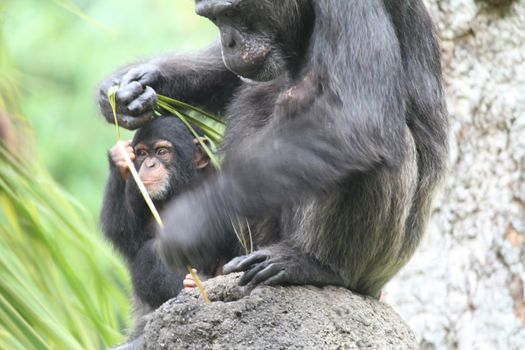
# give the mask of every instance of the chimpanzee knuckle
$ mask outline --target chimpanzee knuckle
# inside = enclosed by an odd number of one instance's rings
[[[128,106],[128,110],[129,108],[130,113],[136,114],[140,114],[145,111],[145,107],[143,101],[139,99],[134,99]]]
[[[140,67],[136,67],[129,70],[122,78],[122,80],[120,86],[123,87],[129,84],[134,81],[136,81],[140,78],[141,74],[141,69]]]
[[[145,85],[154,84],[158,82],[161,77],[161,74],[159,69],[158,66],[151,64],[148,64],[141,66],[141,73],[139,78],[139,82],[143,85]]]
[[[118,90],[115,97],[118,104],[125,105],[129,103],[135,99],[143,93],[144,89],[144,87],[139,83],[135,81],[133,82],[132,82],[126,86]]]
[[[134,130],[142,126],[146,122],[136,117],[121,115],[119,116],[118,117],[119,125],[129,130]]]
[[[143,94],[138,98],[142,99],[145,103],[145,104],[151,106],[155,106],[157,102],[157,94],[155,90],[151,87],[150,86],[146,86],[146,87]]]

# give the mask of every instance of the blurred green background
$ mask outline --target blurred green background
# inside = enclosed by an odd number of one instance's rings
[[[107,150],[115,143],[115,132],[113,126],[105,122],[98,112],[96,101],[98,82],[121,65],[172,51],[190,50],[204,47],[217,36],[217,31],[210,22],[195,15],[193,0],[23,0],[4,0],[6,6],[0,17],[4,27],[4,35],[16,66],[21,73],[20,79],[21,107],[22,113],[32,124],[36,136],[38,156],[58,182],[93,213],[97,214],[101,204],[101,198],[107,173]]]
[[[98,82],[121,65],[169,52],[196,49],[206,46],[218,34],[213,25],[195,15],[192,0],[0,0],[0,131],[10,131],[13,126],[17,136],[14,142],[0,143],[0,349],[38,350],[43,349],[103,349],[122,342],[129,326],[129,277],[124,265],[97,229],[97,219],[107,174],[107,151],[115,142],[115,129],[99,115],[96,100]]]

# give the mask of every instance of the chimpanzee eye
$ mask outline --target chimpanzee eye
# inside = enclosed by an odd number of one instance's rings
[[[147,155],[147,154],[146,150],[142,149],[141,149],[137,151],[136,152],[137,156],[140,157],[146,157]]]
[[[159,156],[163,156],[167,154],[168,154],[168,149],[163,147],[162,148],[158,148],[156,151],[156,154]]]

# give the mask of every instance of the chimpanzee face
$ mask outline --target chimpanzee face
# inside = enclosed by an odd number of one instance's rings
[[[284,37],[293,39],[299,24],[295,19],[303,0],[216,0],[195,0],[197,14],[206,17],[219,27],[220,33],[224,63],[229,70],[242,77],[257,81],[269,81],[274,79],[287,69],[285,58],[290,54],[284,52],[282,48],[293,48]]]
[[[176,161],[174,148],[171,142],[164,140],[156,140],[152,142],[142,142],[136,145],[134,149],[136,157],[135,165],[138,170],[139,175],[150,196],[154,200],[164,200],[169,193],[170,189],[170,177],[175,176],[174,169]]]

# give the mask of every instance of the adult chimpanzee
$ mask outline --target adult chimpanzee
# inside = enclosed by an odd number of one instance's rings
[[[256,236],[261,250],[235,259],[226,265],[225,272],[244,271],[241,284],[289,284],[340,285],[364,294],[378,296],[383,286],[410,258],[422,236],[429,214],[432,194],[447,165],[447,121],[442,88],[439,47],[433,24],[421,0],[201,0],[196,2],[196,12],[211,19],[220,29],[221,44],[195,55],[162,57],[118,71],[102,84],[100,98],[101,108],[108,121],[112,118],[106,96],[107,89],[117,81],[122,87],[117,96],[120,120],[131,128],[150,120],[156,92],[200,105],[227,118],[227,128],[222,149],[224,160],[221,172],[190,192],[184,194],[167,207],[164,230],[160,232],[160,252],[169,266],[175,268],[190,264],[205,264],[215,258],[229,233],[230,218],[245,217],[257,223]]]
[[[144,316],[155,309],[167,300],[176,296],[182,288],[182,283],[185,272],[183,268],[170,271],[163,264],[153,248],[156,224],[138,188],[117,145],[109,151],[110,170],[101,217],[102,230],[106,236],[127,260],[132,280],[137,322],[130,338],[134,338],[142,332]],[[162,209],[165,203],[204,178],[211,171],[208,158],[185,125],[177,117],[162,117],[153,121],[138,131],[131,142],[122,143],[133,162],[149,194],[158,209]],[[223,244],[222,259],[230,259],[239,253],[237,240],[233,236],[229,244]],[[195,265],[202,274],[210,276],[215,274],[221,262],[217,260],[206,265]]]

